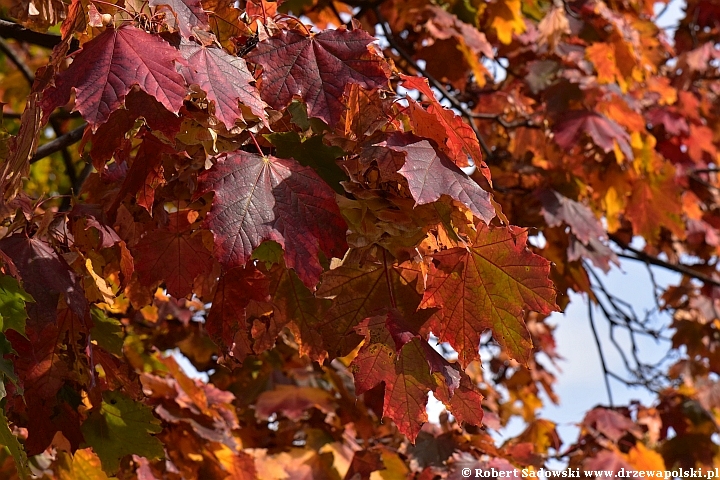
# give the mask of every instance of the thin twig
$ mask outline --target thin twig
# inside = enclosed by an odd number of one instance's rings
[[[611,387],[609,381],[609,377],[610,373],[607,367],[601,345],[597,331],[595,326],[593,308],[592,302],[588,300],[588,313],[591,329],[598,351],[602,369],[603,370],[605,385],[607,392],[610,407],[613,407],[613,401]]]
[[[34,75],[25,62],[20,59],[20,58],[11,46],[2,38],[0,38],[0,51],[6,55],[16,66],[20,71],[31,86],[34,81]]]
[[[79,141],[82,137],[87,124],[85,122],[83,125],[39,147],[34,156],[30,159],[30,164],[34,163]]]

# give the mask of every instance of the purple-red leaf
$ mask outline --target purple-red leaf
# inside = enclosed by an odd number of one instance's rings
[[[212,257],[209,251],[205,248],[200,232],[193,233],[186,213],[177,212],[170,215],[170,221],[167,227],[152,230],[140,240],[133,250],[136,268],[141,283],[149,287],[156,286],[159,282],[164,282],[169,293],[176,298],[183,298],[192,292],[193,283],[196,277],[210,271],[212,267]]]
[[[19,233],[0,240],[0,250],[11,259],[20,275],[23,287],[33,298],[36,302],[27,304],[30,319],[39,322],[54,322],[57,316],[57,311],[59,296],[63,296],[67,305],[79,318],[84,319],[89,313],[89,308],[80,279],[76,275],[67,264],[47,242],[36,238],[28,238],[25,234]]]
[[[318,256],[320,250],[331,256],[343,256],[347,247],[345,236],[346,226],[338,208],[333,190],[310,168],[301,166],[295,161],[257,155],[239,151],[220,159],[214,167],[200,176],[200,192],[215,192],[212,208],[205,221],[215,235],[215,254],[225,268],[245,265],[255,248],[266,240],[274,240],[284,247],[286,265],[295,270],[302,281],[310,288],[314,288],[322,271]]]
[[[407,180],[410,191],[418,206],[436,201],[444,194],[466,205],[471,212],[486,223],[490,222],[495,215],[495,209],[492,204],[490,193],[484,190],[446,157],[438,153],[427,140],[415,141],[406,136],[396,135],[388,141],[388,145],[391,149],[406,153],[405,163],[399,171]]]
[[[616,142],[623,155],[631,160],[634,158],[628,133],[614,121],[598,113],[587,111],[574,111],[567,114],[554,128],[556,143],[568,151],[581,140],[583,133],[587,134],[597,146],[601,148],[606,154],[612,151]]]
[[[182,36],[187,38],[191,36],[193,28],[199,28],[206,31],[209,27],[209,17],[203,8],[200,0],[150,0],[150,6],[155,6],[166,5],[172,9],[176,18],[176,25]]]
[[[264,104],[255,88],[250,84],[255,81],[242,58],[228,54],[222,49],[205,47],[192,43],[182,43],[181,52],[189,65],[182,68],[182,72],[189,84],[196,84],[207,93],[208,99],[215,103],[215,116],[223,122],[228,129],[232,128],[237,118],[243,119],[238,103],[240,102],[247,106],[253,114],[261,118],[264,118]]]
[[[176,70],[174,62],[183,60],[178,51],[159,37],[130,26],[125,26],[118,29],[109,28],[89,42],[76,54],[70,67],[56,78],[55,85],[44,92],[42,103],[43,113],[46,118],[56,107],[66,104],[69,100],[73,88],[76,93],[75,109],[79,111],[88,123],[94,127],[107,121],[111,113],[121,107],[128,92],[135,85],[153,97],[173,113],[177,113],[182,105],[187,90],[183,78]]]
[[[368,46],[375,39],[360,29],[349,31],[343,29],[329,30],[307,37],[296,31],[284,31],[269,40],[262,42],[246,57],[249,61],[263,65],[262,81],[260,90],[264,100],[278,111],[283,108],[296,96],[301,98],[307,103],[308,115],[322,119],[331,126],[338,121],[344,109],[341,99],[347,83],[356,83],[367,89],[379,88],[387,83],[387,76],[380,58],[368,50]]]

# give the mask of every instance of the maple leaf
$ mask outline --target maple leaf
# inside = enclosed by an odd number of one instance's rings
[[[253,352],[252,344],[245,320],[244,311],[251,301],[264,302],[269,300],[269,279],[250,264],[244,267],[235,267],[226,272],[221,278],[216,289],[212,302],[212,307],[208,315],[206,325],[208,334],[215,340],[218,345],[231,349],[233,356],[239,361],[244,360],[244,356]]]
[[[568,249],[568,260],[573,261],[583,257],[590,258],[593,263],[607,273],[610,267],[610,262],[620,265],[616,254],[606,245],[608,238],[606,231],[594,214],[587,206],[566,197],[555,191],[549,190],[543,190],[537,194],[543,206],[542,213],[549,227],[558,227],[564,223],[569,225],[573,234]],[[586,247],[578,247],[578,242],[582,243]]]
[[[252,85],[254,78],[248,70],[245,62],[242,58],[231,55],[218,48],[211,48],[184,41],[179,48],[188,65],[182,67],[181,71],[189,84],[196,84],[205,91],[208,97],[215,104],[215,114],[225,125],[229,129],[233,128],[236,120],[244,118],[237,103],[242,102],[256,116],[266,122],[264,112],[264,104],[258,92]]]
[[[299,279],[293,270],[278,268],[272,277],[270,288],[272,294],[274,310],[274,319],[282,326],[287,325],[293,334],[298,345],[300,354],[305,355],[322,364],[328,353],[323,349],[323,336],[317,328],[322,322],[332,302],[326,299],[315,297],[312,293]]]
[[[1,324],[0,331],[4,332],[10,328],[21,334],[25,334],[25,323],[27,315],[25,306],[26,302],[34,302],[33,298],[26,292],[22,288],[17,281],[12,276],[6,275],[0,275],[0,320]]]
[[[434,381],[420,346],[421,339],[415,337],[400,347],[396,354],[396,342],[385,327],[387,316],[370,317],[359,325],[359,333],[365,333],[366,339],[373,339],[362,346],[351,365],[357,394],[362,394],[384,381],[385,387],[383,415],[393,420],[401,432],[414,442],[423,424],[428,421],[426,409],[428,393],[433,389]]]
[[[491,4],[489,14],[492,19],[491,26],[495,29],[498,39],[504,44],[511,44],[513,33],[519,34],[525,31],[525,25],[521,9],[523,3],[519,0],[500,0]]]
[[[459,167],[465,167],[469,165],[468,158],[489,178],[489,171],[483,160],[479,142],[475,133],[470,126],[463,122],[461,117],[456,115],[452,110],[442,107],[435,97],[425,78],[401,75],[403,87],[415,89],[422,93],[430,100],[431,104],[426,111],[412,99],[408,99],[410,106],[410,119],[414,131],[418,136],[434,140],[444,153]]]
[[[634,158],[632,149],[629,142],[630,138],[626,131],[620,127],[617,123],[598,113],[586,111],[572,111],[563,116],[562,121],[555,125],[554,130],[555,134],[554,139],[562,148],[569,150],[579,142],[583,133],[587,134],[593,141],[600,148],[606,153],[612,152],[616,141],[621,152],[630,160]]]
[[[36,302],[26,306],[31,317],[35,323],[40,324],[47,322],[54,322],[57,316],[58,296],[63,295],[66,303],[78,317],[85,319],[90,310],[81,284],[77,276],[48,243],[36,238],[29,238],[22,233],[18,233],[0,240],[0,248],[13,262],[19,273],[24,289]]]
[[[154,201],[155,191],[160,184],[164,182],[162,171],[163,156],[172,154],[176,151],[170,146],[162,142],[156,137],[146,131],[137,136],[143,139],[122,184],[112,205],[108,211],[114,216],[121,203],[127,195],[137,196],[137,203],[151,213]]]
[[[19,477],[23,480],[30,477],[30,472],[27,465],[27,456],[17,437],[11,432],[4,410],[0,408],[0,443],[6,447],[13,458]]]
[[[93,326],[91,330],[93,340],[97,341],[98,345],[107,351],[119,357],[123,355],[123,342],[124,338],[122,325],[119,320],[107,316],[103,311],[98,308],[93,307],[91,310],[91,317],[93,322]]]
[[[153,416],[151,408],[136,402],[118,392],[106,391],[103,395],[102,405],[91,413],[87,420],[82,425],[82,430],[85,440],[102,461],[102,469],[109,474],[114,474],[120,468],[120,460],[127,455],[135,454],[152,459],[164,458],[163,444],[153,434],[161,432],[160,421]]]
[[[158,6],[165,5],[169,7],[175,15],[177,28],[183,37],[188,38],[193,34],[193,29],[198,28],[206,31],[209,27],[209,17],[203,8],[200,0],[150,0],[149,6]]]
[[[321,119],[332,126],[339,120],[344,109],[341,100],[347,83],[356,83],[367,89],[379,88],[387,83],[388,76],[379,57],[367,49],[374,39],[365,32],[359,29],[348,31],[343,27],[337,30],[324,31],[308,37],[295,30],[285,31],[259,44],[246,58],[250,61],[262,65],[263,71],[260,91],[264,100],[276,110],[286,107],[295,96],[302,98],[308,106],[308,114]]]
[[[74,88],[76,96],[75,107],[94,128],[107,121],[111,113],[120,107],[129,91],[135,85],[153,97],[173,113],[177,113],[182,105],[187,89],[181,75],[176,71],[174,63],[182,60],[179,52],[159,37],[130,26],[124,26],[118,29],[109,28],[86,44],[73,58],[73,62],[69,68],[57,76],[54,86],[45,90],[41,104],[46,119],[54,109],[67,103]]]
[[[365,336],[365,342],[351,364],[351,369],[354,375],[357,393],[361,394],[384,382],[385,388],[383,415],[393,419],[399,430],[413,442],[427,417],[425,410],[427,395],[430,391],[436,392],[440,400],[447,405],[456,407],[458,419],[480,425],[482,418],[481,402],[483,398],[465,375],[439,355],[431,346],[416,333],[421,317],[406,319],[396,310],[390,310],[388,314],[365,319],[355,329]]]
[[[66,453],[61,455],[61,459],[59,467],[59,480],[111,480],[116,477],[108,477],[102,469],[100,458],[90,448],[77,450],[72,457]]]
[[[435,150],[427,140],[418,141],[406,135],[396,134],[387,141],[388,147],[396,151],[405,152],[406,156],[405,162],[398,172],[407,178],[410,191],[418,206],[437,201],[441,195],[447,195],[467,206],[471,212],[488,224],[495,216],[495,209],[491,200],[491,194],[483,189],[447,158]]]
[[[71,444],[77,447],[82,438],[79,427],[80,419],[76,410],[58,397],[58,393],[65,384],[76,376],[66,352],[71,351],[76,354],[80,334],[87,333],[84,322],[67,307],[58,311],[55,305],[52,320],[42,318],[30,308],[25,337],[12,330],[6,332],[8,337],[17,356],[13,363],[21,386],[24,391],[24,397],[27,408],[33,414],[28,416],[27,423],[28,435],[25,446],[30,455],[35,455],[45,450],[50,444],[57,431],[61,431]],[[53,300],[57,306],[57,295]]]
[[[587,57],[594,65],[598,75],[598,82],[603,83],[614,83],[612,82],[624,83],[624,78],[617,66],[614,45],[601,42],[596,42],[587,48],[585,52]]]
[[[385,263],[370,263],[360,266],[343,265],[323,274],[322,281],[316,292],[316,297],[333,298],[334,300],[322,323],[318,325],[327,351],[340,356],[344,356],[355,348],[363,338],[355,332],[355,327],[363,320],[392,306],[397,309],[404,315],[411,315],[416,311],[421,299],[416,289],[418,272],[409,268],[390,266]]]
[[[215,192],[212,208],[206,217],[206,223],[215,235],[215,254],[225,268],[244,265],[250,257],[253,249],[266,240],[276,241],[284,248],[286,265],[295,270],[302,281],[311,288],[315,286],[322,270],[318,257],[320,250],[331,256],[342,257],[347,247],[345,239],[346,225],[339,212],[334,193],[311,168],[303,167],[296,162],[270,156],[266,157],[239,151],[218,160],[214,167],[200,175],[199,192]]]
[[[274,413],[281,413],[291,420],[296,421],[300,420],[307,412],[311,408],[316,408],[326,414],[335,410],[332,395],[328,392],[319,388],[307,387],[299,387],[292,385],[278,385],[275,389],[263,392],[259,396],[255,407],[256,417],[262,420],[266,420]]]
[[[633,231],[652,242],[656,241],[660,235],[661,227],[665,227],[680,238],[685,238],[684,222],[682,218],[682,205],[679,199],[679,188],[675,180],[675,169],[672,164],[665,162],[657,171],[650,174],[650,178],[636,181],[633,185],[631,194],[624,214],[633,223]]]
[[[424,327],[426,331],[431,331],[443,341],[448,341],[459,354],[459,361],[464,369],[471,361],[479,359],[478,351],[481,333],[488,329],[492,330],[494,337],[511,356],[526,362],[532,345],[529,333],[523,321],[523,310],[533,310],[547,315],[558,308],[555,304],[555,290],[548,276],[550,272],[550,262],[526,250],[527,232],[517,227],[498,228],[488,227],[480,223],[468,249],[455,248],[439,252],[433,256],[433,264],[428,275],[428,284],[420,308],[440,307],[439,311],[433,315]]]
[[[191,293],[195,278],[210,271],[212,267],[212,256],[203,243],[201,232],[193,232],[191,222],[188,217],[192,212],[183,211],[169,214],[169,222],[167,227],[155,229],[144,236],[132,250],[135,261],[137,273],[142,284],[148,287],[152,287],[163,281],[169,293],[176,298],[183,298]]]

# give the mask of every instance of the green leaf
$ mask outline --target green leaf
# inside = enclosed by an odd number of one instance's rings
[[[279,264],[283,258],[283,250],[280,244],[271,240],[267,240],[260,244],[251,254],[251,259],[263,262],[268,270],[273,264]]]
[[[17,384],[18,379],[15,373],[13,365],[11,361],[4,358],[4,354],[16,353],[10,342],[3,333],[0,333],[0,372],[6,376],[15,384]],[[5,393],[3,384],[3,391],[0,397],[4,399]],[[2,385],[1,381],[0,385]]]
[[[334,160],[346,154],[341,148],[334,146],[328,146],[323,143],[322,136],[314,136],[302,141],[298,133],[293,131],[263,135],[276,147],[275,155],[280,158],[288,159],[293,158],[302,165],[310,167],[332,188],[337,192],[343,194],[344,190],[340,182],[349,180],[346,174],[337,164]]]
[[[287,108],[287,111],[290,113],[292,122],[303,130],[308,130],[311,126],[308,118],[307,111],[305,104],[294,99]]]
[[[140,403],[134,401],[118,392],[108,391],[103,394],[103,401],[100,409],[94,411],[81,427],[87,445],[91,446],[101,460],[105,472],[111,475],[118,471],[121,459],[127,455],[134,454],[145,457],[152,460],[164,458],[164,450],[163,445],[153,434],[161,432],[160,420],[153,416],[151,408]]]
[[[22,446],[19,442],[16,436],[13,435],[9,427],[8,421],[4,414],[4,410],[0,407],[0,444],[3,444],[10,452],[13,458],[20,478],[25,479],[29,477],[29,471],[27,467],[27,456]]]
[[[91,338],[97,341],[98,345],[107,351],[119,357],[123,355],[123,345],[124,337],[122,325],[117,319],[107,316],[104,311],[97,308],[91,308],[91,315],[93,322],[93,326],[91,330]]]
[[[26,292],[22,288],[16,279],[8,275],[2,275],[0,278],[0,329],[3,333],[10,328],[25,336],[25,324],[27,317],[25,306],[25,302],[34,302],[33,298]]]

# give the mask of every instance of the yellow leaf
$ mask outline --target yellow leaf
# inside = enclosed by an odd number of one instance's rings
[[[491,25],[496,31],[498,39],[504,44],[511,44],[513,33],[518,34],[523,33],[525,29],[524,19],[521,12],[521,0],[499,0],[489,8],[489,14],[492,19]]]
[[[662,456],[655,451],[647,448],[642,444],[638,443],[628,452],[628,461],[637,471],[660,471],[665,470],[665,465]]]
[[[371,472],[370,477],[371,480],[406,480],[409,471],[404,461],[400,459],[396,453],[384,449],[381,451],[382,461],[386,468],[383,470]]]
[[[110,480],[116,477],[108,477],[102,469],[101,461],[95,453],[89,448],[86,449],[77,450],[72,458],[67,454],[63,454],[59,463],[60,467],[58,473],[59,480]]]
[[[608,230],[609,233],[613,233],[620,228],[619,216],[623,211],[625,206],[624,198],[619,195],[615,188],[611,186],[607,191],[604,198],[607,222]]]
[[[97,289],[102,297],[104,302],[111,306],[114,304],[114,299],[115,297],[112,291],[103,278],[95,273],[92,263],[91,259],[87,258],[85,262],[86,268],[91,277],[94,281],[94,283],[97,287]]]

